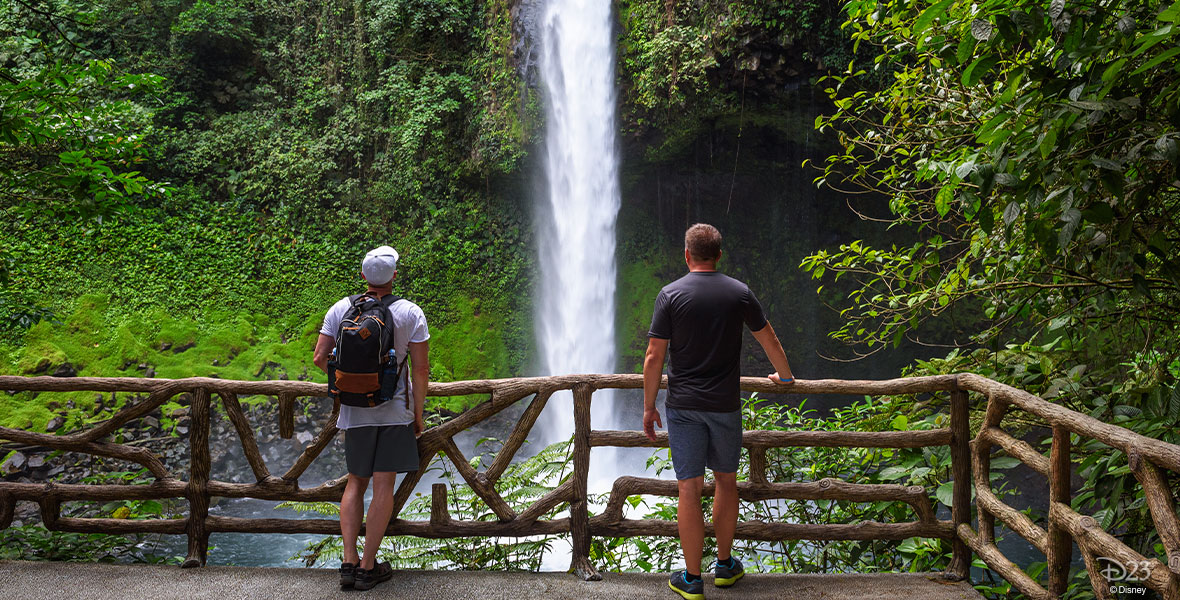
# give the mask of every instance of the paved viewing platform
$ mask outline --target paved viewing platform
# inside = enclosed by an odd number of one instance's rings
[[[678,597],[668,588],[666,574],[604,573],[602,581],[586,582],[566,573],[519,573],[435,571],[395,571],[394,579],[368,591],[339,591],[335,569],[259,568],[213,566],[188,570],[170,566],[0,561],[0,600],[117,599],[121,600],[185,598],[226,600],[282,598],[288,600],[398,596],[440,600],[535,599],[671,600]],[[895,574],[795,575],[750,573],[735,587],[725,590],[711,587],[711,577],[707,576],[706,598],[715,599],[811,600],[815,599],[916,600],[978,599],[982,598],[967,582],[952,583],[943,580],[940,574]]]

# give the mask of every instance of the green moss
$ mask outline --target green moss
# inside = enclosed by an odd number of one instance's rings
[[[432,332],[430,343],[431,380],[450,381],[509,377],[512,373],[509,362],[509,353],[502,334],[504,315],[481,311],[477,300],[460,296],[455,302],[450,313],[454,321]],[[452,397],[436,400],[451,410],[462,410],[482,397]]]
[[[631,262],[620,266],[616,302],[616,340],[619,359],[618,363],[620,371],[642,372],[642,364],[646,346],[646,335],[650,327],[653,306],[657,294],[667,282],[657,276],[663,267],[663,263],[652,258],[647,259]]]
[[[25,346],[19,353],[19,357],[15,363],[15,373],[25,375],[42,372],[54,365],[58,365],[67,361],[66,353],[57,345],[53,342],[55,326],[45,320],[28,329]]]

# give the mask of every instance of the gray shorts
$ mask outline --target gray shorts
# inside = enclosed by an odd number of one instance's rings
[[[706,467],[715,472],[726,473],[736,473],[739,464],[742,439],[742,428],[741,411],[723,412],[713,412],[678,409],[667,407],[667,427],[672,460],[677,479],[682,480],[703,476]]]
[[[368,426],[345,429],[345,455],[348,472],[354,476],[369,478],[375,472],[389,472],[404,473],[418,470],[419,466],[418,448],[412,424],[385,426]]]

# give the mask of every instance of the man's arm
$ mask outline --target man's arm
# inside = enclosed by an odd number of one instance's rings
[[[781,343],[768,321],[763,328],[752,333],[761,346],[777,372],[767,377],[778,383],[791,383],[794,378]]]
[[[327,371],[327,365],[331,352],[335,345],[335,339],[331,336],[326,335],[321,333],[318,338],[316,346],[314,350],[313,359],[314,364],[326,373]]]
[[[429,359],[429,341],[408,343],[409,353],[412,366],[411,371],[415,421],[414,426],[415,434],[420,436],[425,429],[423,417],[424,405],[429,379],[430,368]]]
[[[649,439],[654,441],[656,438],[654,426],[663,427],[660,415],[655,405],[662,377],[662,371],[669,340],[651,337],[645,356],[643,371],[644,391],[644,413],[643,420],[644,432]]]

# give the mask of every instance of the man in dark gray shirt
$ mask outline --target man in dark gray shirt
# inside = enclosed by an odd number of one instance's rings
[[[701,572],[704,526],[701,501],[705,467],[713,471],[716,487],[712,520],[717,541],[716,586],[731,587],[744,573],[740,560],[730,555],[738,514],[737,472],[741,446],[740,355],[743,327],[749,327],[777,371],[767,377],[778,384],[790,384],[794,381],[786,356],[756,297],[744,283],[715,271],[721,255],[721,234],[712,225],[695,224],[686,231],[684,257],[690,273],[664,287],[656,299],[644,365],[644,430],[648,438],[655,440],[655,426],[664,426],[655,404],[666,354],[670,353],[668,393],[666,403],[670,449],[678,483],[678,527],[686,569],[671,575],[668,586],[687,600],[704,600]]]

